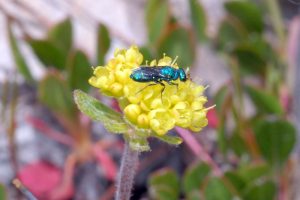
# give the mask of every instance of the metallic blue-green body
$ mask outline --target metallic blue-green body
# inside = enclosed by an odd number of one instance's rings
[[[165,81],[170,84],[174,85],[176,83],[172,83],[172,81],[174,81],[178,79],[183,82],[186,81],[187,77],[184,70],[181,68],[177,69],[170,66],[155,66],[151,67],[147,66],[142,66],[134,70],[130,76],[130,78],[137,82],[153,82],[162,84],[162,81]]]

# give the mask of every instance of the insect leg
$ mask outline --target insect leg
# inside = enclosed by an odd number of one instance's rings
[[[145,89],[149,86],[152,86],[157,84],[157,82],[153,83],[147,85],[141,89],[135,94],[137,94],[144,90]]]
[[[165,89],[165,84],[160,81],[156,81],[156,84],[159,84],[164,87],[162,88],[161,93],[161,100],[163,103],[162,96],[162,95]]]
[[[178,91],[178,83],[173,83],[175,82],[168,81],[167,83],[170,85],[175,85],[177,89],[177,93]]]

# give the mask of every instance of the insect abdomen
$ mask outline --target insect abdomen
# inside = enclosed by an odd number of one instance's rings
[[[137,82],[149,82],[157,80],[158,77],[152,74],[147,74],[146,72],[146,74],[141,71],[137,71],[133,73],[130,76],[130,78]]]

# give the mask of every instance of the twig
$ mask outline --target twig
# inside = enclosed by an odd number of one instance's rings
[[[37,198],[23,185],[19,179],[14,179],[12,182],[14,186],[19,190],[17,191],[20,191],[24,197],[26,197],[27,200],[37,200]]]
[[[134,177],[137,165],[139,152],[131,150],[128,143],[126,141],[124,152],[122,157],[121,166],[119,172],[118,178],[116,195],[115,200],[129,200],[131,195],[131,192],[133,184]]]
[[[28,116],[26,119],[27,122],[47,136],[61,143],[69,146],[73,146],[74,144],[74,142],[71,137],[70,137],[65,134],[55,130],[46,123],[43,121],[39,119],[34,117]]]
[[[199,142],[192,136],[191,132],[185,129],[178,127],[175,128],[178,133],[184,140],[188,146],[196,156],[198,156],[201,160],[209,165],[210,165],[213,170],[213,173],[217,176],[222,176],[223,174],[222,170],[219,167],[214,161],[211,157],[205,150]]]
[[[94,156],[98,162],[100,167],[101,166],[104,169],[105,175],[108,180],[114,181],[116,176],[117,170],[116,164],[115,163],[108,153],[104,150],[102,146],[101,146],[97,143],[93,145],[92,149]]]

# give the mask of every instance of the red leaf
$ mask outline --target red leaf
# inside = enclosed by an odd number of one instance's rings
[[[37,161],[37,162],[30,164],[29,164],[25,166],[19,171],[17,176],[26,188],[39,198],[43,197],[44,196],[48,193],[52,191],[60,182],[62,178],[62,173],[60,169],[56,167],[55,166],[43,161]]]

